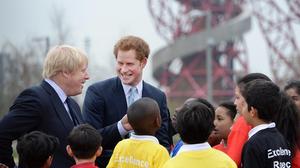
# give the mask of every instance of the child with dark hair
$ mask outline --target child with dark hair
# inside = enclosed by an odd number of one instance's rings
[[[182,106],[175,108],[175,111],[171,119],[172,121],[172,125],[174,129],[174,130],[177,134],[176,123],[177,123],[176,118],[178,113],[183,107],[184,106],[189,104],[193,102],[198,102],[202,103],[208,107],[213,113],[215,109],[212,104],[205,99],[203,98],[188,98],[183,104]],[[171,157],[174,157],[177,153],[183,144],[183,141],[181,140],[179,140],[174,147],[170,154]],[[220,140],[216,139],[216,138],[213,133],[209,136],[208,142],[209,140],[210,145],[213,145],[210,143],[215,143],[216,140],[217,142],[216,144],[220,143],[221,139]]]
[[[192,102],[200,102],[207,106],[210,110],[214,111],[215,110],[212,104],[205,99],[203,98],[189,98],[187,99],[186,99],[184,103],[180,106],[176,108],[175,107],[175,111],[171,119],[172,123],[172,125],[176,133],[177,133],[176,126],[176,118],[178,113],[186,103],[186,105]]]
[[[248,168],[285,167],[291,167],[291,163],[292,153],[285,138],[277,129],[273,120],[278,113],[278,109],[280,109],[282,96],[279,87],[273,83],[269,81],[263,80],[255,80],[250,82],[245,85],[244,89],[241,93],[245,99],[245,103],[242,108],[242,114],[245,119],[247,123],[253,127],[248,133],[249,139],[245,144],[242,151],[242,167]]]
[[[209,167],[211,168],[218,167],[235,168],[236,166],[234,162],[227,155],[222,152],[212,148],[207,141],[210,134],[213,129],[214,112],[202,103],[198,102],[192,102],[184,105],[177,115],[177,120],[176,127],[179,134],[181,138],[184,143],[178,152],[178,154],[164,164],[164,168],[179,168],[186,167],[190,168]]]
[[[244,118],[241,114],[241,112],[242,108],[245,103],[244,97],[242,96],[241,91],[243,91],[246,84],[254,80],[259,79],[265,80],[268,81],[272,81],[269,77],[264,74],[260,73],[251,73],[244,76],[237,81],[237,84],[235,88],[235,98],[234,103],[236,107],[238,113],[235,120],[227,139],[227,147],[226,154],[232,158],[236,163],[240,168],[240,166],[242,149],[244,145],[248,138],[248,133],[251,128],[251,126],[247,124]]]
[[[300,81],[298,80],[291,80],[285,85],[284,90],[288,95],[290,97],[291,97],[294,102],[299,110],[300,110]]]
[[[298,80],[290,80],[284,88],[284,90],[287,96],[293,101],[292,106],[291,103],[286,103],[287,105],[285,106],[286,110],[276,117],[275,122],[276,120],[277,127],[280,132],[286,137],[294,153],[292,161],[292,167],[295,168],[300,168],[300,115],[300,81]],[[285,101],[292,102],[287,100],[283,99],[281,100]],[[298,109],[293,109],[293,107],[295,107]],[[288,118],[288,120],[285,119]]]
[[[18,140],[18,143],[16,148],[19,155],[19,164],[26,166],[22,168],[49,168],[51,165],[53,158],[53,156],[55,152],[59,145],[59,139],[55,137],[44,133],[39,131],[33,131],[27,134],[26,134]]]
[[[102,142],[102,138],[100,134],[96,129],[91,126],[87,124],[82,124],[73,128],[73,129],[70,133],[67,139],[68,144],[66,148],[69,155],[75,159],[76,165],[75,165],[70,168],[96,168],[95,163],[96,157],[100,156],[102,151],[101,142]]]
[[[214,148],[222,151],[226,153],[227,149],[227,139],[230,132],[230,129],[233,123],[234,123],[234,119],[237,113],[236,107],[233,102],[228,101],[228,102],[221,102],[215,111],[214,127],[215,125],[214,132],[215,136],[221,139],[222,139],[221,143],[213,147]]]
[[[127,168],[137,167],[160,168],[169,159],[169,155],[167,150],[163,146],[159,144],[158,139],[154,136],[157,131],[161,125],[161,119],[159,107],[156,101],[150,98],[145,97],[138,100],[129,106],[127,113],[128,121],[132,127],[134,131],[131,135],[129,139],[125,139],[119,142],[115,148],[112,155],[107,168],[114,168],[118,167]]]

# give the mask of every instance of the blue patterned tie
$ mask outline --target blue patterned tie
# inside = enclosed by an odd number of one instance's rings
[[[127,105],[128,107],[137,99],[138,95],[138,91],[136,87],[131,87],[129,90],[128,94]],[[131,131],[129,131],[127,135],[126,134],[125,138],[129,138],[133,132],[133,130]]]
[[[138,91],[136,87],[132,87],[129,89],[128,96],[128,102],[127,103],[128,107],[136,100],[138,93]]]

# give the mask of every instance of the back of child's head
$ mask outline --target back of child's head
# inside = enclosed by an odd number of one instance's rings
[[[259,73],[250,73],[246,75],[239,79],[238,78],[237,84],[239,89],[242,91],[244,90],[244,86],[248,83],[255,80],[259,79],[269,81],[271,81],[271,79],[267,76],[265,74]]]
[[[185,143],[190,144],[202,143],[207,141],[210,134],[213,129],[214,111],[208,108],[205,104],[198,102],[192,102],[184,105],[182,109],[178,112],[176,120],[177,120],[177,130],[181,138]]]
[[[205,105],[213,112],[215,111],[215,108],[214,107],[210,102],[203,98],[196,98],[195,101],[198,102],[199,102]]]
[[[27,134],[26,134],[18,140],[18,143],[16,148],[19,155],[19,165],[23,165],[24,167],[31,168],[40,168],[44,166],[49,158],[50,157],[52,157],[59,145],[59,139],[55,137],[44,133],[39,131],[34,131]],[[51,163],[52,162],[50,162],[49,167]]]
[[[145,97],[138,100],[129,106],[127,113],[128,119],[128,121],[132,127],[136,135],[153,135],[160,127],[161,121],[160,110],[158,105],[156,101],[150,98]]]
[[[94,157],[96,153],[99,149],[101,147],[102,137],[98,131],[94,128],[91,126],[87,124],[82,124],[73,128],[73,130],[72,130],[67,138],[68,145],[69,145],[71,149],[74,156],[78,159],[90,159]]]
[[[245,84],[254,80],[259,79],[270,81],[272,80],[267,76],[265,74],[259,73],[250,73],[246,75],[239,79],[238,78],[237,84]]]
[[[206,105],[213,113],[215,110],[212,104],[205,99],[200,97],[196,98],[191,97],[191,98],[186,99],[184,103],[180,106],[176,108],[175,107],[175,112],[172,118],[172,122],[174,130],[177,132],[176,123],[177,123],[176,118],[178,112],[185,106],[189,105],[190,103],[197,102],[204,103],[202,104]]]
[[[281,98],[280,88],[275,84],[272,82],[264,80],[258,79],[257,79],[246,84],[244,89],[242,92],[243,97],[245,98],[246,102],[248,105],[248,110],[249,112],[252,107],[257,110],[258,118],[266,122],[268,122],[272,121],[276,114],[280,106]]]
[[[232,101],[223,101],[225,102],[221,102],[219,105],[219,107],[223,107],[227,109],[227,111],[228,109],[227,114],[230,116],[231,120],[235,120],[234,119],[237,113],[236,106]]]

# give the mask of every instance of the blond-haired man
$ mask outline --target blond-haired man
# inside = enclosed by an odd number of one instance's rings
[[[58,137],[60,144],[59,148],[54,155],[52,166],[57,168],[64,167],[69,167],[75,163],[67,154],[65,150],[66,142],[66,137],[75,125],[77,125],[83,122],[79,106],[70,96],[81,94],[83,85],[89,78],[87,71],[88,60],[86,54],[79,49],[68,45],[60,45],[52,48],[48,53],[44,62],[43,71],[43,77],[44,79],[40,85],[26,89],[20,93],[11,107],[8,113],[4,116],[0,122],[0,163],[6,164],[9,168],[15,166],[12,156],[12,141],[17,139],[27,132],[37,130]],[[23,167],[23,165],[19,165],[19,167]]]

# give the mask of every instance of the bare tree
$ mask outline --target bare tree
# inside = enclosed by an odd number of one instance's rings
[[[1,48],[0,52],[1,58],[0,60],[1,64],[1,87],[2,91],[0,93],[0,100],[1,104],[0,109],[0,117],[4,114],[9,110],[9,106],[11,105],[18,94],[24,89],[34,84],[38,83],[41,79],[41,71],[42,67],[41,60],[41,55],[37,49],[31,44],[27,43],[26,49],[20,49],[15,46],[10,42],[6,42]]]
[[[10,106],[21,91],[30,86],[40,83],[42,76],[41,77],[42,69],[42,64],[43,60],[51,45],[50,43],[50,39],[52,40],[52,44],[56,45],[65,43],[69,41],[70,39],[71,32],[66,20],[65,14],[63,8],[55,8],[54,6],[53,14],[50,19],[54,29],[55,35],[50,37],[51,32],[49,32],[49,35],[45,35],[34,37],[28,38],[31,40],[25,42],[23,47],[19,47],[15,46],[13,42],[8,41],[1,46],[0,47],[0,104],[0,118],[8,111]]]
[[[71,30],[67,23],[65,13],[63,8],[61,7],[62,8],[57,7],[53,7],[53,15],[51,17],[51,22],[53,26],[54,30],[56,33],[58,44],[62,44],[70,40],[71,33],[70,29]]]

